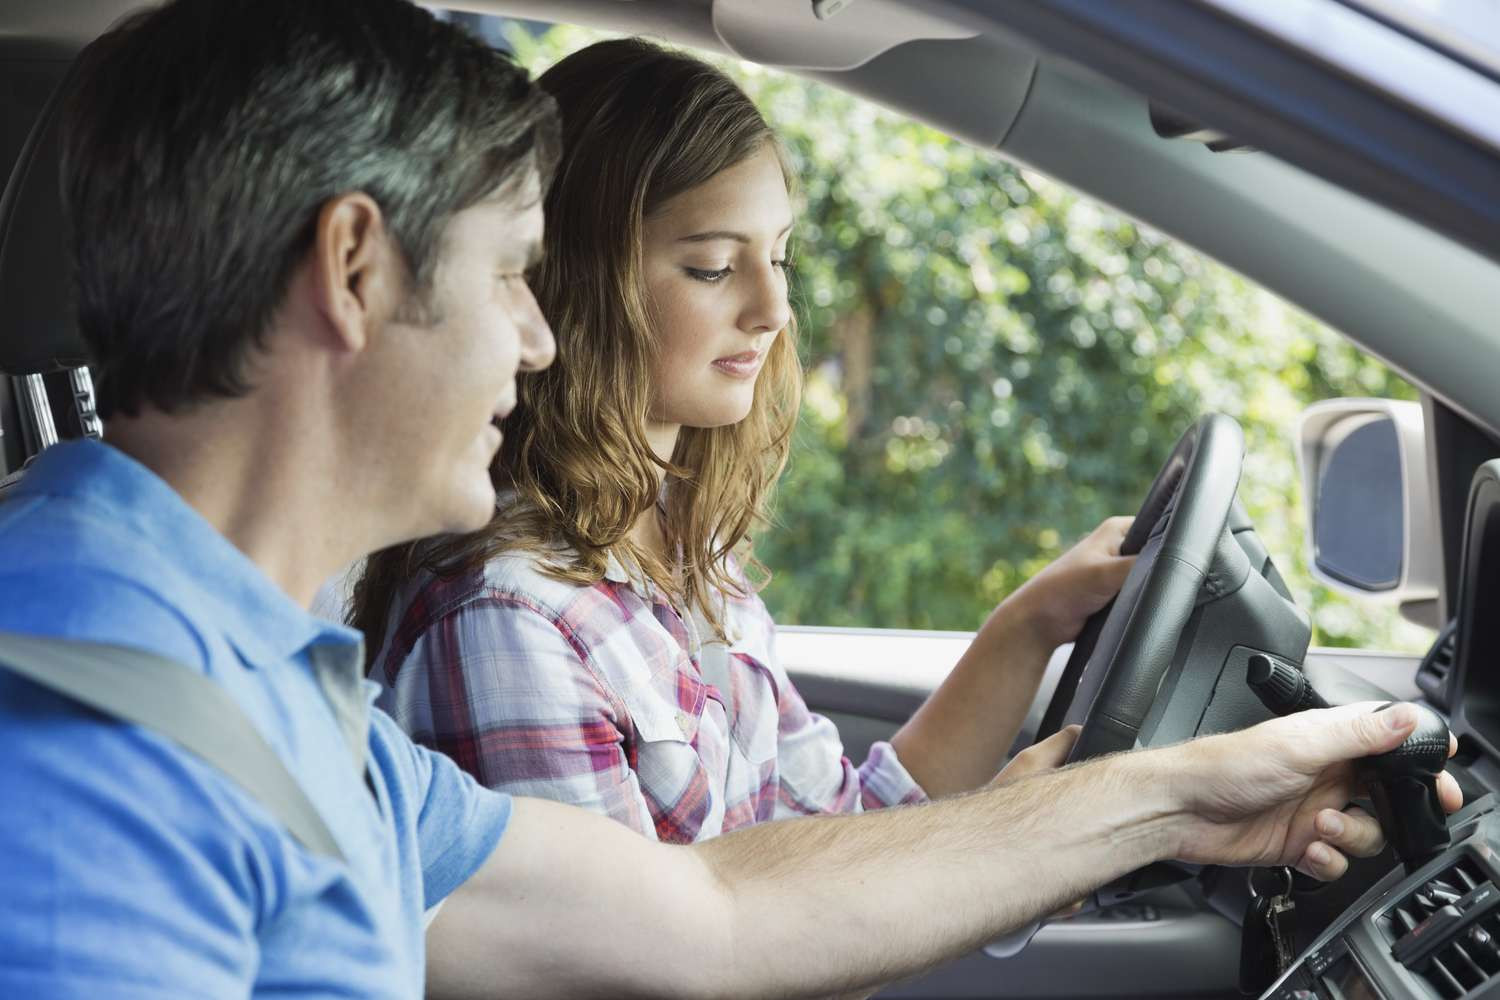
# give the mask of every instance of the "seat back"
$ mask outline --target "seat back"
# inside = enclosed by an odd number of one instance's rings
[[[0,476],[15,472],[25,461],[57,440],[86,434],[97,436],[103,431],[94,410],[92,381],[86,367],[86,351],[77,330],[72,289],[72,268],[62,210],[58,133],[58,96],[67,85],[68,54],[19,53],[0,59],[0,90],[7,94],[0,117],[0,145],[11,165],[0,200],[0,383]]]

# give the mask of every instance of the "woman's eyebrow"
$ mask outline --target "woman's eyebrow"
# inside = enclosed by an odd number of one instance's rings
[[[680,237],[677,242],[708,242],[718,240],[729,240],[743,244],[748,244],[752,241],[750,236],[742,232],[727,230],[711,230]],[[777,239],[786,234],[792,227],[793,223],[789,222],[775,235]]]

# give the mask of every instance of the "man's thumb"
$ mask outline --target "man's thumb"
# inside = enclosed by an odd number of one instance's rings
[[[1333,750],[1342,759],[1351,759],[1384,753],[1397,747],[1414,731],[1419,721],[1416,707],[1405,703],[1395,702],[1372,710],[1364,706],[1344,723],[1334,740],[1338,746]]]

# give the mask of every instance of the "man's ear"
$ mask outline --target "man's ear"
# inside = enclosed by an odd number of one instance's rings
[[[309,263],[316,307],[326,322],[325,332],[347,351],[363,351],[371,333],[388,317],[398,299],[404,276],[400,260],[390,239],[380,207],[365,193],[351,193],[328,200],[319,211]]]

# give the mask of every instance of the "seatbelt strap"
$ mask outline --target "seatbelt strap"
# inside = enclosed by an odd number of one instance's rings
[[[327,826],[290,771],[228,692],[201,673],[157,654],[119,646],[0,632],[0,667],[114,718],[144,727],[175,742],[231,779],[269,812],[309,851],[343,862],[343,855]]]

